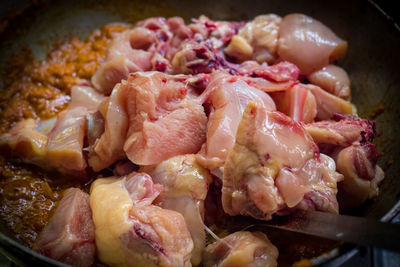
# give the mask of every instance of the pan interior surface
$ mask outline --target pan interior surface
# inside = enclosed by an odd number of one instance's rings
[[[97,28],[111,22],[122,22],[133,23],[144,18],[156,16],[168,17],[181,15],[187,22],[192,18],[196,18],[203,14],[214,20],[247,20],[261,14],[273,13],[283,16],[290,13],[304,13],[321,21],[329,27],[339,36],[349,42],[348,55],[338,63],[349,73],[352,87],[352,102],[356,105],[360,116],[376,120],[378,133],[376,144],[380,153],[379,164],[385,171],[385,179],[380,188],[380,194],[374,201],[369,201],[359,208],[350,212],[350,214],[380,219],[400,200],[400,179],[398,179],[400,155],[400,127],[399,120],[400,114],[400,77],[398,73],[398,65],[400,61],[400,35],[397,29],[366,1],[311,1],[282,1],[278,0],[248,1],[178,1],[172,0],[130,1],[126,0],[110,1],[73,1],[45,1],[35,5],[21,1],[1,7],[0,17],[12,13],[16,16],[9,16],[9,23],[0,34],[0,68],[2,72],[7,66],[6,62],[9,56],[19,52],[23,46],[28,46],[33,52],[36,59],[44,59],[51,44],[58,40],[65,40],[74,35],[84,38]],[[288,265],[303,257],[316,257],[338,246],[336,242],[279,231],[273,230],[266,232],[272,242],[276,244],[280,252],[279,262],[283,265]],[[1,233],[12,238],[4,222],[0,222]],[[11,10],[20,10],[25,6],[25,12],[16,12]]]

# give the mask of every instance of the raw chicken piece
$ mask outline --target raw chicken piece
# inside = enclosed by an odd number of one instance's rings
[[[128,158],[134,163],[140,165],[150,165],[157,164],[173,156],[194,153],[198,152],[205,140],[207,118],[201,103],[194,98],[194,93],[192,89],[184,83],[185,79],[156,72],[150,72],[146,73],[138,72],[129,77],[128,81],[121,86],[126,90],[125,99],[125,103],[129,120],[128,134],[124,146],[124,150]]]
[[[46,256],[73,266],[92,266],[95,256],[94,224],[93,226],[92,214],[89,203],[89,195],[77,188],[71,188],[66,191],[64,196],[57,207],[55,212],[48,223],[36,239],[33,249]]]
[[[123,150],[123,144],[124,144],[128,127],[128,117],[125,105],[126,98],[124,89],[126,86],[127,81],[122,81],[122,83],[115,86],[110,97],[100,105],[99,110],[102,116],[98,113],[96,117],[90,119],[89,122],[94,122],[88,125],[89,141],[89,153],[88,164],[92,167],[94,171],[99,171],[107,167],[119,159],[125,157]],[[96,128],[96,122],[101,121],[101,117],[104,118],[104,133],[100,129]]]
[[[188,25],[188,26],[194,35],[194,40],[198,41],[207,40],[211,41],[211,43],[214,49],[219,49],[223,47],[226,43],[230,41],[232,37],[236,34],[238,29],[243,25],[241,22],[213,21],[202,14],[198,19],[194,19],[192,24]]]
[[[106,168],[114,162],[127,156],[134,163],[140,165],[153,165],[176,155],[198,152],[205,139],[205,131],[207,119],[200,102],[196,100],[197,96],[196,90],[191,85],[195,77],[180,75],[172,76],[157,72],[138,72],[130,75],[127,81],[123,81],[115,87],[110,97],[99,108],[104,119],[105,127],[104,133],[98,138],[93,147],[89,147],[89,165],[96,171]]]
[[[305,125],[305,128],[312,137],[314,141],[318,144],[328,144],[346,147],[352,144],[353,142],[358,141],[365,139],[370,143],[376,135],[376,129],[375,122],[360,118],[356,116],[350,115],[333,114],[333,120],[321,121]]]
[[[97,141],[105,131],[105,122],[103,117],[99,110],[95,112],[89,113],[86,116],[86,126],[87,147],[84,148],[84,151],[88,151],[90,156],[93,155],[94,151],[93,150]]]
[[[195,50],[199,52],[199,56],[203,55],[197,48],[205,49],[203,40],[209,39],[211,56],[215,58],[214,49],[226,42],[219,39],[228,37],[230,29],[234,35],[235,28],[234,23],[223,22],[219,23],[215,22],[217,27],[212,29],[205,26],[214,23],[204,17],[196,25],[193,29],[202,30],[205,36],[198,35],[185,25],[183,19],[178,17],[174,17],[167,19],[159,17],[154,17],[138,22],[133,29],[124,32],[115,38],[108,50],[108,54],[106,60],[92,78],[92,82],[97,90],[109,94],[114,86],[123,79],[127,79],[129,74],[138,71],[144,71],[155,70],[168,73],[173,73],[172,63],[175,54],[191,54]],[[184,71],[178,71],[185,67],[176,63],[175,67],[180,74]],[[184,44],[193,44],[193,42],[199,45],[190,46],[186,49]]]
[[[257,89],[268,93],[279,92],[288,90],[298,83],[298,81],[293,81],[281,82],[279,83],[270,81],[262,78],[258,78],[237,76],[238,78],[239,79],[245,81],[248,85]]]
[[[250,45],[248,40],[238,34],[232,37],[231,41],[228,46],[224,51],[225,53],[226,54],[234,59],[238,62],[241,62],[252,59],[253,49],[254,48]]]
[[[295,65],[289,62],[283,61],[277,64],[268,66],[264,64],[260,65],[252,61],[247,61],[240,65],[240,70],[241,74],[248,75],[254,77],[259,77],[276,82],[280,82],[295,81],[299,78],[300,72],[299,68]]]
[[[239,231],[225,237],[208,246],[207,247],[204,253],[204,267],[240,267],[244,266],[253,267],[260,266],[269,267],[273,267],[277,266],[278,250],[268,239],[264,233],[258,232]]]
[[[114,165],[113,174],[115,176],[124,176],[129,174],[139,169],[139,166],[136,165],[127,159],[124,159],[119,161]]]
[[[142,48],[152,53],[151,66],[151,70],[154,70],[168,73],[172,73],[172,67],[170,61],[180,47],[182,42],[187,39],[192,37],[192,34],[190,30],[184,23],[183,19],[179,17],[173,17],[168,19],[158,17],[146,19],[137,23],[135,27],[141,27],[152,31],[155,41],[147,48]]]
[[[91,81],[95,88],[100,92],[106,95],[109,95],[116,84],[122,80],[127,78],[129,74],[129,71],[126,65],[126,59],[121,56],[120,57],[110,58],[102,64],[93,76],[92,75]]]
[[[108,51],[106,60],[100,67],[92,78],[92,82],[96,89],[105,94],[110,94],[115,85],[123,79],[126,79],[131,72],[138,71],[146,71],[152,69],[151,60],[153,54],[145,50],[155,41],[154,33],[150,30],[143,27],[138,27],[131,30],[128,30],[122,33],[114,39]]]
[[[220,68],[230,69],[234,65],[228,63],[218,50],[226,43],[227,43],[236,32],[240,24],[228,22],[214,22],[203,16],[188,26],[185,25],[183,19],[178,17],[173,17],[168,19],[157,17],[144,20],[137,23],[134,28],[124,32],[114,39],[108,51],[107,58],[92,78],[92,82],[96,89],[108,95],[114,86],[123,79],[127,79],[129,74],[138,71],[147,71],[154,70],[169,73],[196,73],[211,72],[215,69]]]
[[[36,128],[35,128],[36,130],[44,135],[48,136],[48,135],[50,132],[54,127],[57,121],[57,117],[53,117],[53,118],[45,120],[40,121]]]
[[[154,182],[162,185],[165,188],[158,198],[159,204],[162,208],[174,210],[182,214],[185,219],[188,228],[194,243],[194,247],[191,260],[192,265],[196,266],[200,264],[203,250],[205,246],[206,237],[204,229],[203,219],[204,211],[204,201],[207,195],[208,187],[212,180],[211,176],[208,171],[198,164],[194,155],[183,155],[174,157],[162,162],[148,171]]]
[[[280,29],[278,45],[278,54],[281,59],[294,63],[300,68],[303,74],[307,75],[322,68],[331,62],[345,55],[347,48],[347,42],[341,39],[326,26],[317,20],[302,14],[291,14],[284,17],[280,25]]]
[[[246,23],[246,25],[239,30],[238,34],[232,37],[231,41],[225,50],[225,53],[240,62],[252,59],[260,63],[264,62],[273,63],[278,58],[276,53],[278,42],[279,26],[281,22],[281,17],[273,14],[261,15],[256,17],[250,22]]]
[[[76,108],[82,108],[86,109],[85,119],[86,123],[85,127],[86,131],[85,136],[89,144],[89,149],[85,148],[84,150],[91,150],[97,138],[99,138],[104,131],[104,120],[98,109],[101,104],[106,98],[106,97],[93,89],[92,87],[83,85],[73,86],[71,90],[71,101],[68,106],[68,110]]]
[[[374,146],[370,143],[362,143],[356,142],[351,145],[341,150],[336,156],[337,168],[338,172],[344,175],[344,179],[342,183],[339,183],[339,192],[338,196],[341,204],[341,208],[345,209],[358,206],[368,199],[374,198],[378,195],[379,191],[378,185],[381,183],[384,178],[384,172],[377,164],[377,154]]]
[[[27,119],[17,123],[9,132],[1,135],[0,138],[0,150],[4,155],[8,154],[11,156],[16,156],[20,158],[25,162],[30,163],[41,166],[46,166],[44,158],[46,155],[47,136],[38,131],[36,122],[32,119]]]
[[[105,97],[96,92],[91,87],[83,86],[74,86],[71,91],[72,95],[70,104],[67,109],[62,112],[56,117],[42,122],[38,125],[31,118],[20,122],[7,133],[0,137],[0,143],[11,152],[11,156],[17,156],[23,159],[24,162],[31,163],[47,170],[58,169],[56,170],[84,179],[88,178],[85,170],[87,166],[86,159],[83,152],[83,145],[87,133],[90,141],[93,130],[87,132],[88,126],[93,126],[93,123],[89,124],[88,120],[92,115],[88,112],[94,112]]]
[[[166,20],[171,35],[170,39],[166,38],[167,34],[163,37],[167,41],[165,49],[164,46],[156,52],[162,56],[164,60],[168,60],[168,68],[170,68],[170,62],[173,57],[181,46],[181,45],[185,40],[193,37],[193,34],[188,26],[185,25],[184,20],[180,17],[173,17]],[[153,64],[153,69],[159,71],[163,71],[158,68],[157,64]]]
[[[86,119],[87,109],[83,107],[75,107],[77,108],[68,109],[59,114],[56,124],[49,134],[47,145],[47,152],[46,157],[50,164],[56,168],[61,170],[65,170],[79,173],[80,172],[84,172],[87,166],[86,160],[83,154],[83,144],[86,131]]]
[[[210,73],[217,69],[221,69],[225,68],[229,69],[229,64],[219,55],[212,45],[210,41],[207,41],[199,43],[193,40],[184,43],[181,49],[176,53],[171,61],[175,73],[193,74],[204,73]]]
[[[265,64],[261,64],[261,65],[254,61],[246,61],[239,66],[235,66],[232,72],[236,74],[235,79],[239,79],[244,81],[249,85],[258,89],[262,91],[270,93],[273,92],[285,91],[291,88],[295,85],[299,83],[297,79],[299,78],[300,70],[294,64],[287,62],[281,62],[275,65],[268,66]]]
[[[86,135],[90,141],[93,133],[93,124],[91,119],[95,116],[92,113],[98,109],[101,103],[105,100],[105,96],[101,95],[92,88],[88,86],[74,86],[71,90],[71,101],[67,109],[59,114],[54,126],[48,135],[47,150],[46,158],[50,165],[64,172],[78,175],[84,174],[87,166],[86,159],[83,153],[83,147]],[[97,118],[96,122],[102,121]],[[82,176],[86,179],[86,174]]]
[[[183,34],[185,26],[181,18],[173,18],[167,19],[159,17],[155,17],[138,22],[133,29],[128,30],[122,33],[114,39],[108,50],[107,58],[92,78],[92,82],[96,89],[106,94],[110,94],[115,85],[124,79],[128,78],[129,73],[140,71],[146,71],[153,70],[166,71],[171,68],[169,61],[164,57],[168,54],[173,54],[183,39],[187,38],[189,33]]]
[[[308,123],[312,122],[315,118],[317,114],[317,108],[316,101],[314,96],[306,86],[299,84],[283,92],[279,92],[273,93],[271,95],[275,102],[278,110],[284,113],[289,116],[296,121]]]
[[[244,81],[238,80],[237,76],[232,76],[223,72],[215,72],[212,76],[209,85],[200,97],[201,101],[211,103],[212,108],[207,127],[207,140],[205,145],[199,158],[203,165],[212,170],[217,167],[222,166],[230,150],[234,146],[236,132],[241,118],[245,108],[250,101],[257,101],[268,110],[276,110],[275,105],[269,95],[248,85]]]
[[[346,100],[349,100],[351,96],[350,85],[350,80],[345,70],[335,65],[327,65],[321,69],[312,73],[307,76],[308,80],[313,84],[318,86],[330,93]]]
[[[338,184],[339,191],[338,196],[341,209],[346,209],[358,206],[366,200],[377,196],[379,191],[378,186],[384,178],[384,173],[381,168],[377,165],[377,153],[375,147],[372,142],[376,135],[375,122],[350,115],[335,114],[333,120],[316,122],[305,126],[307,130],[316,142],[324,151],[335,159],[338,172],[344,175],[344,181]]]
[[[71,101],[69,104],[68,109],[72,109],[76,107],[85,107],[89,112],[93,112],[97,110],[100,104],[106,97],[103,95],[94,90],[93,88],[89,86],[80,85],[78,86],[73,86],[71,89]]]
[[[180,213],[155,206],[151,204],[162,190],[162,186],[153,183],[149,175],[142,173],[133,173],[120,178],[111,177],[97,180],[91,185],[90,204],[92,209],[98,257],[103,263],[113,266],[190,266],[190,260],[193,244],[186,226],[184,219]]]
[[[236,142],[227,159],[224,166],[222,196],[222,200],[224,211],[231,215],[249,215],[259,219],[270,219],[272,214],[290,208],[313,209],[330,212],[338,212],[336,197],[337,190],[336,183],[342,179],[341,175],[335,172],[333,160],[328,157],[321,157],[318,148],[312,139],[301,125],[280,112],[268,111],[259,104],[251,101],[245,110],[236,135]]]
[[[241,73],[241,67],[226,60],[222,50],[223,45],[232,40],[231,46],[237,46],[231,50],[239,49],[240,44],[237,44],[237,40],[244,40],[236,35],[237,31],[243,24],[237,23],[218,21],[214,22],[203,16],[198,19],[188,26],[193,33],[193,37],[187,39],[183,41],[180,48],[171,60],[175,73],[210,73],[215,70],[225,70],[231,73]],[[277,17],[272,16],[268,16],[270,29],[264,29],[266,32],[271,31],[271,36],[267,37],[265,34],[262,38],[262,27],[265,23],[265,18],[261,16],[257,21],[257,27],[255,27],[254,34],[258,36],[251,39],[252,44],[256,46],[255,55],[258,58],[266,57],[269,52],[264,49],[275,50],[273,40],[277,34],[273,25]],[[250,37],[251,33],[246,33],[246,35]],[[246,42],[246,46],[252,48]]]
[[[92,78],[92,82],[97,90],[109,94],[116,83],[128,77],[130,72],[154,70],[169,73],[184,73],[188,74],[209,73],[218,69],[223,69],[231,73],[240,73],[240,67],[227,61],[222,52],[222,47],[229,42],[243,24],[219,21],[212,21],[202,16],[187,27],[181,18],[174,17],[169,19],[159,18],[151,18],[137,23],[135,28],[126,31],[115,38],[108,52],[106,60]],[[255,19],[254,26],[249,27],[254,30],[242,34],[252,38],[251,43],[255,46],[254,55],[256,59],[261,60],[266,57],[270,57],[270,53],[275,53],[277,40],[277,30],[280,18],[274,15],[262,16]],[[267,81],[262,86],[265,90],[278,85]],[[283,90],[292,83],[280,84],[279,90]],[[263,34],[267,32],[268,36]]]
[[[181,39],[182,41],[175,51],[175,54],[171,54],[168,58],[173,67],[173,73],[197,74],[200,73],[210,73],[215,70],[220,69],[224,69],[230,72],[235,72],[236,65],[226,61],[221,49],[225,43],[229,42],[232,37],[236,32],[239,25],[238,23],[219,21],[212,21],[204,16],[200,16],[200,18],[196,20],[191,24],[188,27],[191,33],[190,37],[185,39]]]
[[[168,57],[172,65],[173,65],[174,73],[191,73],[195,74],[200,73],[210,73],[214,70],[219,69],[225,69],[231,72],[235,72],[236,65],[226,61],[222,51],[222,47],[231,40],[232,36],[237,32],[237,30],[241,25],[241,23],[228,22],[224,21],[212,21],[208,18],[202,15],[198,19],[194,19],[192,24],[187,26],[191,33],[191,36],[182,42],[173,57]]]
[[[331,119],[335,113],[344,114],[356,114],[356,110],[355,106],[348,101],[342,99],[323,90],[319,87],[311,84],[306,84],[307,87],[315,97],[317,105],[317,119],[324,120]]]

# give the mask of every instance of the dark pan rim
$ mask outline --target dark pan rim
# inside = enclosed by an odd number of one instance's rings
[[[23,245],[1,232],[0,233],[0,253],[6,256],[6,257],[20,266],[27,266],[35,263],[41,266],[50,266],[65,267],[70,266],[42,255],[35,251]],[[330,251],[310,260],[313,266],[325,265],[328,266],[338,266],[346,262],[360,252],[361,247],[354,245],[344,244],[335,248]],[[396,29],[399,35],[400,33],[400,29],[399,22],[395,20],[374,0],[368,0],[367,2]],[[379,220],[383,222],[390,222],[394,217],[400,213],[400,200]]]
[[[26,263],[27,261],[32,260],[30,262],[40,263],[41,266],[51,266],[64,267],[69,266],[62,263],[42,255],[29,248],[24,246],[11,238],[0,232],[0,252],[16,263],[21,266],[27,266]],[[348,246],[348,244],[345,244],[340,247],[338,247],[311,260],[312,265],[317,266],[325,263],[329,265],[336,266],[341,265],[358,253],[360,248],[356,246]],[[400,213],[400,201],[398,201],[391,210],[386,213],[381,219],[382,222],[390,222],[396,215]],[[341,252],[341,248],[343,248],[347,251]]]

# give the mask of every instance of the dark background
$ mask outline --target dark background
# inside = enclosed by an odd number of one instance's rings
[[[397,23],[397,25],[400,25],[400,2],[396,0],[390,0],[392,1],[386,0],[374,0],[369,2],[375,2],[393,21]]]

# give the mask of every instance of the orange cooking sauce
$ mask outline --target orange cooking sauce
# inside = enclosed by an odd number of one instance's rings
[[[0,95],[0,133],[5,132],[18,121],[27,118],[40,118],[44,119],[54,117],[57,113],[65,108],[69,100],[68,95],[73,85],[85,83],[89,83],[91,77],[96,71],[99,65],[103,60],[105,56],[107,48],[113,36],[117,33],[127,29],[127,26],[114,24],[106,26],[94,32],[84,42],[76,37],[72,37],[69,42],[62,44],[55,44],[50,51],[48,55],[48,59],[44,61],[35,61],[29,49],[24,49],[21,53],[10,58],[3,76],[4,88]]]
[[[128,28],[124,25],[106,25],[102,29],[94,31],[85,41],[73,36],[68,42],[52,45],[46,61],[35,61],[30,49],[23,49],[21,53],[10,58],[3,76],[4,87],[0,95],[0,134],[8,131],[16,122],[27,118],[46,119],[56,116],[58,112],[66,108],[70,98],[69,94],[72,86],[85,83],[90,83],[90,79],[105,57],[107,48],[115,34]],[[0,155],[0,216],[21,243],[31,247],[37,235],[46,224],[48,219],[61,196],[63,190],[71,186],[80,187],[87,190],[87,187],[68,177],[64,177],[58,174],[46,174],[31,166],[25,165],[13,160],[7,159]]]

